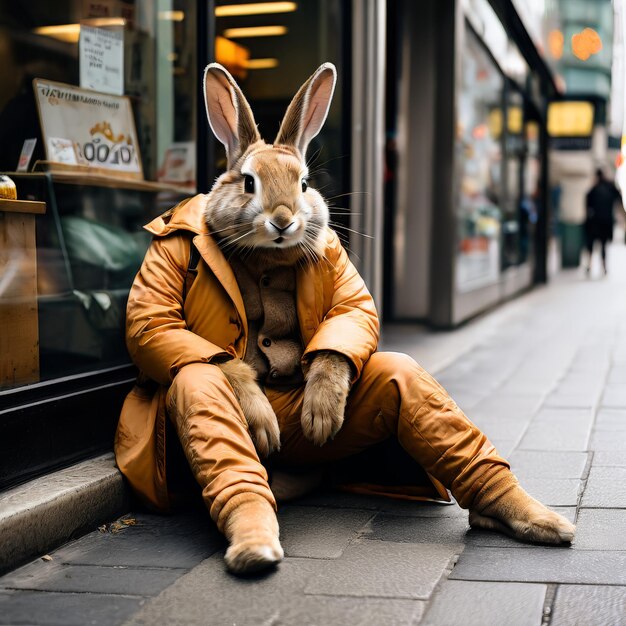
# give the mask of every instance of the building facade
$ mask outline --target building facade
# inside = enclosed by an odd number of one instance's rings
[[[223,152],[208,130],[201,87],[203,68],[214,59],[224,64],[240,83],[253,108],[262,135],[271,142],[290,99],[304,79],[323,61],[334,62],[340,77],[329,119],[308,153],[313,182],[329,200],[333,225],[350,251],[387,320],[418,321],[441,327],[452,327],[545,279],[549,216],[546,107],[555,90],[553,75],[511,0],[423,0],[334,0],[232,4],[191,0],[83,0],[7,2],[0,1],[0,170],[13,177],[21,205],[0,200],[0,223],[4,245],[0,252],[0,319],[7,324],[2,331],[0,397],[0,489],[109,448],[120,405],[135,376],[124,347],[124,315],[127,293],[150,240],[140,227],[187,195],[206,192],[225,165]],[[83,101],[125,114],[125,134],[105,116],[89,127],[90,138],[83,142],[73,139],[85,119],[71,107]]]

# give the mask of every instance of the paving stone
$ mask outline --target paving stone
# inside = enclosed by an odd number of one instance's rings
[[[344,626],[348,624],[356,624],[360,626],[379,626],[383,624],[391,624],[401,626],[410,626],[418,623],[421,619],[427,605],[426,601],[399,599],[365,598],[335,597],[306,595],[297,599],[290,601],[276,611],[275,616],[277,624],[288,626],[316,625],[323,626]]]
[[[626,366],[615,366],[611,368],[607,381],[608,384],[626,384]]]
[[[55,560],[67,563],[119,566],[191,568],[212,554],[224,548],[225,542],[206,512],[200,511],[194,514],[178,514],[171,516],[164,516],[144,514],[130,515],[136,519],[137,525],[127,527],[115,534],[111,533],[94,532],[54,552]]]
[[[518,540],[498,532],[471,528],[465,536],[465,544],[468,546],[479,546],[509,548],[533,548],[541,550],[546,547],[538,544],[529,544]],[[576,507],[550,507],[550,509],[562,515],[574,524],[576,520]]]
[[[590,449],[596,451],[622,451],[626,457],[626,430],[622,431],[608,430],[600,430],[596,429],[592,432],[590,444]]]
[[[329,492],[318,492],[294,501],[298,506],[307,507],[341,508],[388,512],[397,515],[402,515],[418,517],[467,517],[467,512],[462,509],[454,502],[446,503],[402,500],[393,498],[356,494],[345,492],[331,491]]]
[[[321,508],[290,506],[280,508],[279,515],[281,542],[287,556],[296,557],[323,558],[338,558],[350,542],[372,517],[372,512],[349,509],[336,509],[331,511]]]
[[[593,461],[593,466],[598,467],[602,466],[609,467],[626,467],[626,453],[622,450],[602,450],[594,452]]]
[[[469,528],[467,520],[460,518],[408,518],[404,516],[396,516],[383,513],[378,513],[369,523],[362,535],[369,540],[414,543],[426,543],[457,544],[461,545]]]
[[[11,589],[26,589],[40,591],[79,592],[94,592],[108,594],[151,596],[158,594],[161,590],[170,585],[183,574],[185,570],[114,567],[78,566],[58,564],[39,560],[15,571],[0,579],[0,588]]]
[[[458,550],[453,546],[420,543],[412,544],[363,540],[348,547],[341,559],[326,561],[324,569],[309,580],[305,588],[305,593],[331,595],[367,597],[386,597],[427,599]]]
[[[0,594],[0,624],[15,626],[19,624],[36,624],[40,626],[83,626],[87,624],[95,626],[108,626],[121,623],[139,609],[146,600],[142,598],[113,595],[77,593],[58,593],[27,591],[17,591]]]
[[[466,413],[474,410],[474,408],[482,399],[484,397],[482,393],[476,392],[463,391],[459,391],[459,392],[451,396],[459,407]]]
[[[496,418],[508,420],[521,420],[530,419],[539,407],[542,396],[541,394],[505,394],[495,392],[480,402],[473,410],[473,416],[484,418]]]
[[[528,426],[529,421],[520,419],[509,419],[489,417],[483,417],[471,415],[470,420],[484,432],[490,440],[510,440],[517,441]]]
[[[594,415],[590,408],[542,407],[533,418],[533,423],[545,422],[556,423],[560,423],[565,427],[570,423],[587,423],[591,425],[593,422]]]
[[[520,481],[523,488],[532,496],[547,506],[556,507],[560,506],[569,507],[577,505],[581,488],[581,481],[574,479],[554,479],[532,478],[525,478]]]
[[[591,419],[586,417],[584,419],[549,421],[533,421],[528,428],[520,442],[518,449],[525,450],[543,450],[554,451],[558,450],[573,451],[587,451],[591,427]]]
[[[541,625],[543,614],[543,606],[547,589],[545,585],[518,583],[490,583],[470,581],[455,581],[449,580],[444,582],[434,595],[430,605],[421,625],[426,626],[498,626],[505,624],[509,626],[527,626],[531,624]]]
[[[602,408],[598,412],[594,425],[597,430],[626,430],[626,410]]]
[[[622,384],[613,384],[607,385],[602,396],[601,405],[605,407],[609,407],[626,408],[626,385]]]
[[[581,503],[581,507],[610,508],[626,508],[626,467],[614,467],[592,466],[587,482]]]
[[[587,452],[564,451],[535,451],[518,449],[513,452],[508,459],[511,464],[511,468],[518,477],[531,478],[581,478],[585,469],[589,456]]]
[[[491,443],[494,445],[498,453],[505,458],[508,459],[514,450],[517,443],[518,439],[510,439],[490,438]]]
[[[557,590],[550,622],[550,626],[623,626],[626,622],[626,587],[609,586],[571,585],[560,585]]]
[[[616,552],[577,550],[565,547],[521,548],[514,551],[508,548],[496,548],[467,546],[450,576],[451,579],[470,580],[597,584],[626,585],[626,552]]]
[[[592,389],[577,393],[565,393],[553,392],[547,397],[544,403],[544,407],[565,408],[590,408],[595,405],[598,397],[598,393]]]
[[[317,572],[324,572],[332,561],[287,558],[273,573],[247,578],[235,578],[226,572],[221,557],[215,555],[192,570],[154,599],[147,601],[144,607],[127,622],[127,626],[152,626],[157,623],[172,626],[204,626],[208,623],[245,625],[274,624],[299,626],[303,624],[335,625],[352,624],[412,624],[418,622],[424,610],[424,602],[406,599],[359,598],[304,595],[303,590],[308,579]],[[199,598],[210,599],[210,603],[197,601]]]
[[[579,395],[583,394],[582,390],[592,398],[597,399],[604,387],[605,383],[604,377],[597,377],[593,379],[584,374],[573,376],[568,376],[559,382],[553,391],[556,396]]]
[[[578,516],[576,536],[574,546],[577,550],[626,550],[626,509],[581,509]]]

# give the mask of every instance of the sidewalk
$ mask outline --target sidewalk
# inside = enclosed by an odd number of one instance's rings
[[[224,542],[201,509],[167,517],[130,512],[137,525],[119,523],[91,533],[0,579],[0,624],[29,624],[240,625],[425,624],[435,626],[626,625],[626,248],[615,245],[610,252],[610,276],[587,279],[579,271],[563,273],[551,283],[452,333],[416,333],[409,327],[387,329],[383,349],[403,349],[432,369],[466,412],[510,459],[520,480],[530,493],[578,523],[576,543],[570,548],[528,546],[496,534],[469,530],[466,512],[453,506],[424,505],[325,492],[317,493],[280,509],[281,535],[287,557],[275,574],[242,580],[227,575],[223,565]]]

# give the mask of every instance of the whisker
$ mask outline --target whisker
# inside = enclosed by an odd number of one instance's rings
[[[365,237],[369,239],[375,239],[375,237],[365,233],[360,232],[343,225],[330,221],[330,225],[334,228],[340,228],[360,236]]]
[[[351,196],[356,195],[368,195],[371,193],[367,191],[354,191],[352,192],[348,192],[340,194],[327,198],[326,199],[327,201],[331,201],[338,198]]]

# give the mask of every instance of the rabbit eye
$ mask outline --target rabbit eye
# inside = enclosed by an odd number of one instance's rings
[[[302,179],[301,183],[302,191],[302,192],[306,192],[306,191],[308,187],[308,183],[306,179]]]
[[[253,176],[249,175],[244,175],[244,192],[253,194],[255,191],[255,182]]]

